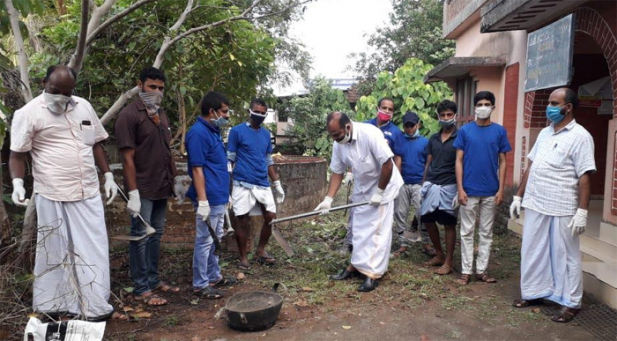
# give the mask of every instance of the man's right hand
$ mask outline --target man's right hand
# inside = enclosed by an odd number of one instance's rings
[[[313,210],[316,211],[321,211],[321,214],[325,214],[329,213],[329,211],[332,205],[333,199],[332,197],[326,196],[322,202]]]
[[[457,199],[455,197],[455,201],[456,200],[458,200],[458,204],[464,206],[466,206],[468,202],[468,197],[465,191],[461,189],[459,191],[458,189],[458,194]]]
[[[29,203],[29,199],[25,198],[26,194],[26,189],[25,191],[23,179],[19,178],[16,178],[12,180],[13,186],[13,190],[11,198],[15,205],[25,207],[27,207]]]
[[[135,190],[129,191],[128,194],[129,200],[127,204],[127,211],[135,218],[140,214],[141,206],[140,196],[138,191],[136,188]]]
[[[200,201],[199,200],[196,214],[198,218],[202,220],[202,221],[206,221],[206,219],[208,219],[211,210],[208,201]]]
[[[510,217],[512,220],[517,219],[520,215],[521,206],[522,198],[519,196],[515,195],[514,194],[512,203],[510,207]]]

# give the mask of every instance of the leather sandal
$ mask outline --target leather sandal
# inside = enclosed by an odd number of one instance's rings
[[[357,271],[353,271],[351,272],[346,269],[348,268],[344,268],[339,274],[334,275],[330,275],[329,278],[332,280],[344,280],[348,279],[357,274]]]
[[[481,274],[476,274],[476,279],[479,281],[487,283],[495,283],[498,281],[490,276],[489,276],[487,272],[485,272]]]
[[[357,290],[361,292],[369,292],[375,289],[379,284],[379,280],[377,279],[371,279],[370,277],[366,277],[366,278],[363,283],[359,286]]]
[[[566,323],[571,322],[574,318],[580,311],[580,309],[565,307],[563,307],[557,314],[553,315],[551,319],[553,322],[562,323]]]
[[[471,275],[469,274],[462,274],[460,278],[457,281],[458,284],[461,285],[468,285],[471,279]]]
[[[518,299],[514,301],[512,305],[516,308],[523,308],[536,305],[540,305],[543,304],[543,299],[538,299],[528,300]]]

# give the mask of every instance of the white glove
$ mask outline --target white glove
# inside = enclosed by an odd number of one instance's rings
[[[512,204],[510,206],[510,217],[512,220],[516,219],[520,216],[521,204],[522,199],[520,196],[514,195]]]
[[[29,203],[29,199],[25,198],[26,194],[26,189],[25,191],[23,179],[19,178],[16,178],[12,180],[13,185],[12,200],[15,205],[20,206],[27,207]]]
[[[180,204],[184,201],[186,192],[185,189],[184,185],[180,176],[176,176],[174,179],[174,184],[173,191],[176,198],[177,203]]]
[[[316,211],[321,211],[321,214],[325,214],[329,213],[329,211],[332,205],[333,199],[332,197],[326,196],[322,202],[313,210]]]
[[[233,172],[233,165],[229,160],[227,163],[227,169],[230,174],[234,173]]]
[[[459,207],[459,204],[458,195],[459,194],[455,195],[452,203],[452,209],[455,210]]]
[[[198,218],[199,218],[203,221],[207,221],[205,220],[208,219],[211,210],[208,201],[200,201],[199,200],[196,214]]]
[[[572,237],[574,237],[580,235],[584,233],[587,222],[587,219],[588,211],[584,209],[578,208],[576,212],[568,226],[570,229],[571,227],[571,233]]]
[[[232,209],[233,207],[233,199],[231,195],[230,194],[228,201],[228,209]]]
[[[353,177],[353,173],[351,172],[347,172],[342,182],[344,184],[350,184],[352,183],[354,178]]]
[[[383,198],[383,196],[384,190],[379,188],[378,187],[376,193],[372,196],[369,202],[370,205],[377,207],[380,205]]]
[[[283,202],[285,198],[285,194],[282,186],[280,180],[277,180],[273,182],[273,184],[275,187],[275,189],[278,194],[278,196],[276,200],[277,203],[283,203]]]
[[[130,191],[128,193],[129,200],[127,204],[127,211],[135,218],[140,214],[141,206],[139,191],[137,189]]]
[[[106,203],[108,205],[113,201],[117,194],[118,189],[116,184],[114,180],[114,177],[112,172],[106,172],[104,175],[105,179],[104,190],[105,188],[106,198],[108,199]]]

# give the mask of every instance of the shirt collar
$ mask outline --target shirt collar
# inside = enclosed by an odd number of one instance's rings
[[[454,130],[448,139],[455,138],[457,135],[458,129],[455,125]],[[441,142],[441,138],[440,136],[443,130],[443,128],[440,128],[439,132],[432,136],[436,136],[437,139],[438,137]]]
[[[250,122],[247,121],[246,124],[249,128],[255,131],[259,131],[261,128],[261,124],[257,129],[253,128],[253,127]]]
[[[572,121],[558,131],[555,131],[555,124],[553,123],[551,123],[550,128],[551,126],[552,133],[555,134],[559,133],[565,130],[570,131],[577,125],[575,124],[577,124],[575,119],[572,119]]]
[[[352,128],[352,135],[350,143],[357,141],[358,137],[358,132],[355,126],[355,122],[351,121],[350,121]]]

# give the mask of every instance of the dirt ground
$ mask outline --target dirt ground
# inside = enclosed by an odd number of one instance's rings
[[[387,276],[376,290],[370,293],[357,293],[358,279],[340,282],[329,281],[326,275],[338,272],[350,258],[342,245],[346,217],[338,213],[281,228],[297,254],[292,258],[287,258],[272,238],[268,249],[278,260],[278,266],[267,267],[254,264],[240,284],[227,290],[225,298],[211,301],[198,299],[191,295],[191,277],[192,251],[169,250],[162,255],[162,278],[181,286],[180,293],[163,295],[170,301],[169,305],[161,307],[141,307],[131,299],[127,251],[118,250],[112,254],[113,291],[120,296],[113,302],[119,311],[129,306],[133,315],[142,309],[153,314],[148,318],[134,318],[129,322],[112,321],[107,324],[105,340],[339,340],[448,340],[452,339],[497,340],[594,340],[593,336],[574,322],[565,325],[554,323],[538,309],[514,309],[510,304],[518,295],[518,276],[520,241],[515,237],[496,234],[489,270],[499,281],[495,284],[472,282],[469,286],[461,287],[455,283],[461,266],[456,266],[454,274],[442,277],[431,274],[433,269],[421,266],[428,259],[418,248],[414,248],[402,257],[391,261]],[[255,290],[267,290],[276,282],[283,282],[288,289],[280,292],[285,299],[279,319],[274,327],[266,331],[246,333],[229,330],[223,317],[215,320],[215,315],[224,305],[227,298],[239,292]],[[224,254],[221,263],[225,275],[238,275],[234,254]],[[460,249],[457,243],[455,265],[460,264]]]

